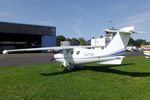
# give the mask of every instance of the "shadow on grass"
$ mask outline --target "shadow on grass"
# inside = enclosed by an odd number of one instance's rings
[[[148,72],[133,72],[123,71],[116,69],[112,69],[112,67],[126,67],[128,65],[135,65],[132,63],[129,64],[115,65],[99,66],[101,67],[95,66],[86,66],[86,70],[89,70],[98,72],[111,73],[121,75],[125,75],[135,77],[141,77],[150,76],[150,73]]]
[[[44,76],[45,76],[58,75],[66,74],[71,72],[73,71],[62,71],[60,72],[48,73],[39,73]]]
[[[70,71],[55,72],[53,73],[41,73],[41,75],[46,76],[60,75],[65,74],[72,73],[70,72],[83,71],[88,70],[97,72],[112,73],[112,74],[125,75],[133,77],[141,77],[150,76],[150,73],[148,72],[134,72],[122,71],[117,69],[113,69],[113,67],[126,67],[128,65],[135,65],[132,63],[128,63],[130,64],[115,65],[110,65],[96,66],[84,66],[85,68],[81,70],[82,69],[77,69]]]
[[[45,76],[49,76],[58,75],[67,74],[78,71],[83,71],[87,69],[75,69],[70,71],[65,70],[60,72],[48,73],[41,73],[39,74]]]

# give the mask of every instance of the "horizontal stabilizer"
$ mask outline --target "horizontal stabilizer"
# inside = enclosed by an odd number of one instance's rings
[[[126,27],[122,28],[119,30],[106,29],[104,30],[107,32],[118,33],[116,32],[127,33],[133,33],[134,31],[134,26],[129,26],[131,27]]]
[[[99,62],[98,64],[111,64],[114,65],[112,64],[116,65],[120,65],[122,63],[124,56],[119,56],[121,57],[117,57],[114,59],[107,60]]]

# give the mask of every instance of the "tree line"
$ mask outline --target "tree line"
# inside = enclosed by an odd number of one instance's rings
[[[83,38],[67,38],[62,35],[58,35],[60,36],[56,36],[56,37],[57,46],[60,46],[60,42],[65,41],[69,41],[71,45],[90,45],[90,40],[87,40],[87,41]],[[146,45],[150,44],[150,42],[145,41],[147,40],[142,39],[138,39],[134,40],[133,38],[130,38],[128,45],[133,46],[140,47],[142,45]]]
[[[60,35],[58,36],[56,36],[56,40],[57,46],[60,46],[60,42],[65,41],[69,41],[71,45],[87,45],[88,44],[88,40],[87,42],[84,38],[65,38],[64,36]]]
[[[149,45],[150,43],[150,42],[145,41],[147,40],[142,39],[138,39],[134,40],[133,38],[130,38],[128,45],[133,46],[140,47],[142,45]]]

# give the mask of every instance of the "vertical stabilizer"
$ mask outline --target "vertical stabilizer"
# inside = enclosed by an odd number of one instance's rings
[[[104,52],[115,56],[123,56],[121,55],[125,54],[125,49],[127,45],[130,38],[131,34],[134,30],[134,26],[130,26],[132,27],[126,27],[119,30],[105,30],[106,32],[110,32],[115,33],[115,35],[112,40],[108,45],[104,51],[106,51]]]

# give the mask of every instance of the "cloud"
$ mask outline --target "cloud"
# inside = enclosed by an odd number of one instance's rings
[[[139,34],[134,36],[134,38],[139,39],[139,38],[146,39],[148,42],[149,40],[150,34],[149,33],[150,31],[149,26],[150,22],[149,24],[150,20],[150,12],[144,12],[142,13],[141,13],[131,16],[125,18],[119,21],[121,24],[119,24],[116,26],[122,27],[127,26],[131,26],[131,25],[135,26],[136,31],[143,31],[147,33],[145,34]]]
[[[128,25],[140,26],[144,24],[149,21],[150,21],[150,12],[145,12],[143,13],[139,13],[139,14],[127,17],[121,20],[121,24],[117,25],[120,26],[130,26]]]
[[[126,19],[128,23],[131,23],[140,24],[147,21],[150,21],[150,13],[148,12],[149,13],[144,13],[132,16],[131,16]]]

